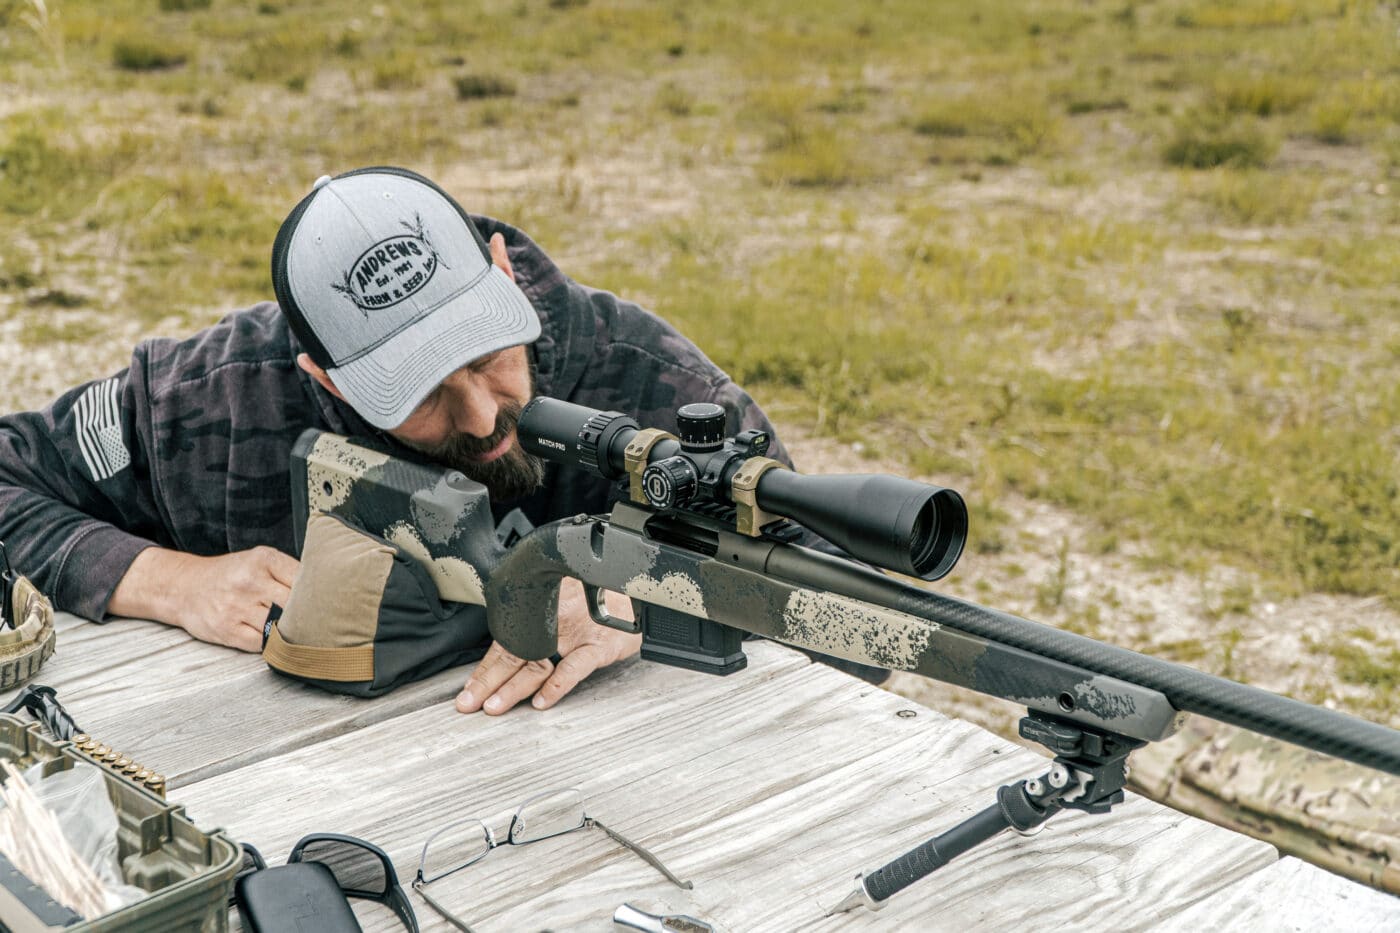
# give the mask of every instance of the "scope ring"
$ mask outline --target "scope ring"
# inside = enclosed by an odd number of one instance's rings
[[[656,428],[648,428],[637,431],[624,450],[625,467],[629,478],[629,497],[635,503],[645,506],[649,505],[643,486],[642,477],[648,465],[650,452],[655,445],[665,439],[676,439],[674,435]]]
[[[736,506],[736,529],[739,533],[758,538],[763,527],[784,517],[764,511],[756,502],[756,487],[762,475],[772,468],[789,469],[785,464],[767,457],[752,457],[744,461],[730,483],[730,495]]]

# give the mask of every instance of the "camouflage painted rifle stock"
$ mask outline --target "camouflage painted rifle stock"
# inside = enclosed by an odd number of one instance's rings
[[[400,546],[429,566],[444,598],[485,605],[491,636],[523,660],[545,659],[556,652],[559,584],[565,576],[581,580],[595,622],[643,634],[643,657],[724,674],[744,667],[739,631],[857,662],[917,673],[1026,705],[1020,735],[1049,748],[1054,758],[1047,773],[998,788],[996,804],[857,879],[855,887],[831,912],[880,907],[894,894],[1007,828],[1027,832],[1064,808],[1103,814],[1124,799],[1128,756],[1136,747],[1171,736],[1190,711],[1400,776],[1400,732],[913,586],[857,564],[804,548],[783,532],[783,518],[798,519],[857,557],[931,581],[948,572],[961,550],[967,513],[955,493],[890,477],[851,477],[799,482],[766,457],[767,437],[755,431],[722,440],[723,411],[714,406],[686,406],[677,412],[681,438],[640,427],[625,415],[536,398],[521,414],[518,438],[527,452],[627,483],[628,498],[603,516],[578,515],[537,527],[508,550],[497,543],[485,489],[452,471],[407,462],[333,435],[307,431],[296,447],[292,474],[300,529],[309,508],[334,512]],[[612,619],[604,607],[604,590],[630,596],[638,620]],[[864,512],[883,509],[891,514],[866,523]]]
[[[485,605],[492,637],[524,660],[547,658],[557,650],[557,587],[564,576],[580,579],[601,617],[601,590],[623,593],[634,601],[857,662],[910,671],[1019,703],[1045,716],[1146,742],[1174,734],[1185,713],[1193,712],[1395,774],[1400,774],[1400,732],[1335,711],[1327,710],[909,585],[875,571],[766,536],[742,535],[718,519],[623,502],[607,516],[577,516],[542,525],[507,551],[497,543],[486,490],[453,470],[398,459],[383,450],[313,429],[304,434],[294,450],[293,483],[300,528],[310,508],[336,513],[401,547],[428,566],[444,599]],[[600,618],[606,625],[636,631],[636,623]]]

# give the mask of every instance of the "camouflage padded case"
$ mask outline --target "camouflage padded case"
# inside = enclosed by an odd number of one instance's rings
[[[43,663],[54,651],[56,638],[53,620],[54,610],[49,600],[24,576],[14,576],[10,596],[9,617],[14,621],[14,628],[0,630],[0,690],[8,690],[23,685],[38,673]]]

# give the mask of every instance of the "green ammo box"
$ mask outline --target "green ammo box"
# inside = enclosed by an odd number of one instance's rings
[[[124,880],[149,892],[149,896],[100,918],[54,929],[100,933],[115,931],[188,931],[192,933],[221,933],[228,929],[228,901],[241,861],[241,850],[219,830],[203,832],[186,817],[183,810],[103,767],[109,796],[118,816],[118,852]],[[55,742],[43,734],[38,723],[28,723],[12,715],[0,714],[0,756],[22,769],[45,761],[44,775],[70,769],[77,763],[92,764],[68,742]],[[50,930],[36,917],[32,925],[16,926],[15,930]]]

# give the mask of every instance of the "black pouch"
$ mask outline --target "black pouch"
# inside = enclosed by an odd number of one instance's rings
[[[318,511],[308,519],[299,574],[281,618],[269,623],[262,655],[269,666],[283,674],[333,692],[368,697],[380,695],[398,686],[480,658],[491,644],[483,606],[442,601],[427,568],[391,542],[368,533],[333,514]]]
[[[237,879],[235,886],[235,898],[243,928],[254,933],[358,933],[362,930],[345,895],[329,867],[318,862],[298,862],[252,872]]]

